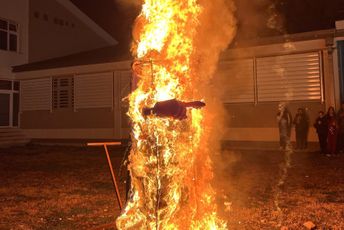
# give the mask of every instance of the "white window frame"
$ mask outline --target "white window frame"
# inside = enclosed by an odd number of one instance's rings
[[[0,49],[0,50],[12,52],[18,53],[19,51],[19,24],[11,20],[6,19],[2,18],[0,18],[0,20],[6,21],[7,23],[7,29],[4,29],[0,28],[0,31],[6,32],[7,34],[7,40],[6,49]],[[15,35],[16,37],[16,50],[10,50],[10,37],[11,35]],[[16,31],[14,31],[10,30],[10,25],[12,25],[16,26]]]
[[[19,127],[20,117],[20,91],[19,89],[15,90],[14,87],[14,83],[19,81],[10,80],[6,79],[0,79],[0,80],[9,81],[11,82],[11,89],[0,89],[0,93],[3,94],[8,94],[9,96],[9,125],[7,126],[0,126],[2,128]],[[15,127],[14,125],[13,116],[14,109],[13,105],[14,95],[15,94],[17,93],[19,97],[19,104],[18,119],[18,123]]]
[[[51,81],[52,89],[51,101],[52,111],[65,110],[74,110],[74,96],[75,92],[74,85],[74,75],[66,75],[64,76],[56,76],[52,77]],[[61,97],[61,91],[65,91],[66,89],[68,92],[67,101],[68,99],[68,105],[67,107],[61,106],[61,101],[60,103]],[[68,80],[68,85],[66,86],[60,86],[61,80]],[[57,102],[55,104],[54,94],[57,93],[57,99],[56,97]],[[53,82],[57,81],[57,87],[56,89]]]

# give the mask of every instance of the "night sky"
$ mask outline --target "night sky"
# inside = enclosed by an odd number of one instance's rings
[[[247,38],[259,36],[266,36],[277,35],[283,33],[294,33],[333,28],[335,27],[335,20],[344,19],[344,0],[236,0],[238,9],[236,13],[239,20],[238,24],[239,32],[239,36]],[[131,36],[131,30],[134,20],[140,9],[136,6],[121,6],[114,0],[72,0],[72,2],[88,15],[122,44],[129,44]],[[271,11],[268,10],[268,6],[275,3],[275,11],[281,19],[283,31],[271,29],[266,26],[266,22],[271,15]],[[259,26],[256,25],[258,20]]]
[[[116,39],[121,44],[129,44],[131,39],[131,34],[132,26],[137,15],[139,14],[140,8],[131,6],[121,6],[118,4],[116,4],[116,0],[70,0],[85,13],[99,25]]]
[[[293,33],[315,30],[333,28],[336,20],[344,19],[344,0],[283,0],[279,2],[277,7],[281,13],[285,18],[285,27],[288,32]]]

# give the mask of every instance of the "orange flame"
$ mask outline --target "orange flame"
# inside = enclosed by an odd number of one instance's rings
[[[215,193],[209,182],[212,177],[211,161],[209,155],[209,150],[201,148],[204,131],[204,110],[198,110],[188,111],[188,119],[182,121],[165,118],[152,117],[144,118],[141,111],[145,107],[152,107],[156,102],[175,98],[182,101],[189,101],[202,99],[197,91],[197,59],[194,54],[194,45],[199,25],[199,17],[203,9],[195,0],[145,0],[141,14],[137,17],[134,33],[133,53],[140,66],[135,72],[139,80],[136,90],[129,96],[130,102],[129,115],[132,122],[132,148],[129,158],[130,163],[129,168],[132,179],[132,195],[121,215],[116,221],[117,229],[226,229],[226,223],[217,217],[215,201]]]

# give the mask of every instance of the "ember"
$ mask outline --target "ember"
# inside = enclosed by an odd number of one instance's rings
[[[219,218],[216,211],[215,192],[210,183],[213,176],[210,157],[211,150],[208,145],[209,131],[205,132],[206,128],[210,129],[207,121],[206,110],[187,110],[186,107],[201,108],[206,104],[195,100],[206,99],[199,87],[207,85],[214,71],[220,49],[225,48],[233,34],[233,29],[228,30],[220,36],[225,36],[223,43],[213,43],[215,47],[205,60],[206,53],[198,50],[201,43],[198,38],[201,21],[210,13],[198,0],[146,0],[137,19],[133,34],[134,40],[132,51],[136,59],[133,68],[134,73],[138,79],[137,88],[129,97],[130,104],[129,113],[132,123],[132,148],[129,158],[130,163],[129,168],[132,179],[131,190],[131,197],[116,223],[118,229],[226,229],[226,222]],[[223,9],[222,0],[216,0],[213,5],[219,5]],[[218,40],[220,30],[212,36]],[[232,18],[227,19],[231,24]],[[213,18],[218,16],[211,14]]]

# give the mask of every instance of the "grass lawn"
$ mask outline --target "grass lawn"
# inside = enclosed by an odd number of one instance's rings
[[[90,147],[86,148],[29,146],[25,147],[6,149],[0,149],[0,229],[91,229],[101,225],[113,223],[119,211],[103,147]],[[110,148],[112,162],[118,174],[120,164],[122,157],[123,149],[116,149]],[[124,194],[124,186],[122,180],[121,193]]]
[[[220,160],[215,162],[216,173],[215,184],[219,191],[219,203],[226,202],[226,206],[219,206],[222,217],[228,220],[229,229],[280,229],[284,227],[291,229],[304,229],[303,224],[307,221],[311,221],[321,229],[344,229],[344,156],[330,157],[323,156],[318,153],[302,152],[292,153],[290,167],[285,175],[284,183],[278,186],[285,164],[283,151],[250,151],[225,151],[222,155]],[[0,149],[0,229],[114,229],[113,225],[115,218],[120,212],[117,203],[104,151],[101,147],[84,147],[28,146],[4,149]],[[110,148],[111,156],[117,175],[124,150],[123,148]],[[124,197],[124,171],[120,180],[121,186],[120,191]]]

